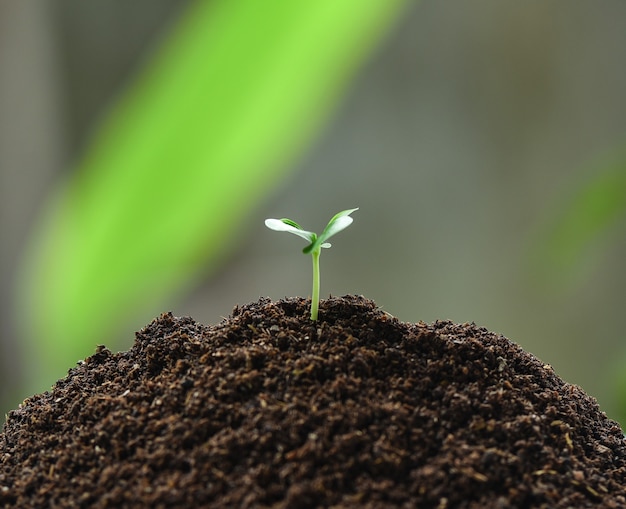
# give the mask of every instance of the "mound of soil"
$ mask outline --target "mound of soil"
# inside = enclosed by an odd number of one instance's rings
[[[136,334],[135,345],[127,352],[113,354],[102,346],[47,392],[30,398],[9,415],[0,438],[0,507],[38,508],[171,507],[342,507],[505,508],[626,507],[626,444],[620,427],[601,413],[595,401],[577,387],[565,383],[548,367],[502,336],[470,324],[444,322],[408,324],[400,322],[361,297],[349,296],[322,301],[319,323],[309,321],[309,302],[299,298],[275,302],[265,299],[237,309],[219,325],[207,326],[165,313]]]

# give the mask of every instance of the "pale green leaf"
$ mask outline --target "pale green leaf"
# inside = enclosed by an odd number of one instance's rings
[[[276,231],[283,231],[295,234],[303,238],[309,242],[314,242],[317,237],[315,233],[304,230],[298,225],[292,221],[285,219],[270,219],[265,219],[265,225],[269,228]]]
[[[311,245],[306,247],[303,252],[308,253],[322,247],[330,247],[332,246],[324,241],[346,228],[353,222],[353,218],[349,215],[359,209],[357,207],[339,212],[333,216],[321,234]]]

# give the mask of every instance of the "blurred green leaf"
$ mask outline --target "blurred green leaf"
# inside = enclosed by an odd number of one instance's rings
[[[552,285],[567,287],[587,276],[590,266],[588,261],[592,248],[609,241],[615,237],[606,238],[626,215],[626,147],[623,146],[593,165],[593,177],[582,185],[575,189],[565,203],[558,204],[552,221],[549,217],[542,239],[538,243],[534,255],[534,261],[542,278]]]
[[[615,409],[615,413],[611,418],[616,419],[624,429],[626,422],[626,349],[622,348],[614,353],[613,361],[609,366],[608,372],[611,380],[613,403]]]
[[[23,265],[20,308],[22,322],[30,343],[29,366],[38,371],[38,386],[48,385],[73,363],[91,353],[97,343],[109,343],[136,320],[155,313],[195,283],[196,277],[215,268],[230,246],[231,225],[243,220],[288,170],[290,162],[303,149],[328,116],[354,72],[400,12],[404,0],[325,0],[313,2],[264,1],[197,1],[188,10],[151,61],[109,112],[74,174],[61,184],[46,208]]]

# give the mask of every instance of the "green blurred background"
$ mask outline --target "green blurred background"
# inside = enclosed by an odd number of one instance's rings
[[[228,315],[233,307],[266,296],[273,298],[310,294],[310,262],[295,239],[273,234],[262,225],[266,217],[288,217],[317,232],[339,210],[360,206],[353,225],[321,259],[322,296],[361,293],[403,321],[447,319],[473,322],[510,337],[595,397],[611,418],[626,419],[626,334],[622,326],[626,289],[626,128],[625,3],[621,1],[502,2],[494,0],[435,2],[328,0],[312,5],[276,0],[254,7],[255,2],[144,0],[6,0],[0,3],[0,187],[1,219],[0,413],[8,411],[33,392],[43,391],[100,343],[120,351],[132,346],[133,333],[165,309],[211,324]]]

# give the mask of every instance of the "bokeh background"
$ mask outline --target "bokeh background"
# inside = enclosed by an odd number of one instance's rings
[[[626,3],[620,0],[504,2],[500,0],[407,2],[390,16],[361,57],[353,59],[325,119],[280,162],[285,170],[269,172],[254,201],[233,191],[227,203],[245,210],[223,229],[225,249],[204,270],[199,266],[184,285],[171,285],[172,292],[142,306],[102,310],[110,329],[97,325],[80,333],[77,347],[65,354],[57,332],[47,335],[42,303],[59,297],[45,286],[37,293],[26,275],[36,271],[55,272],[55,258],[43,262],[31,253],[50,216],[50,199],[74,178],[109,112],[119,103],[150,60],[167,44],[179,20],[196,2],[177,0],[4,0],[0,2],[0,298],[0,414],[6,412],[35,391],[46,390],[80,358],[90,355],[101,342],[116,351],[131,347],[134,333],[165,309],[211,324],[228,315],[234,306],[258,299],[310,294],[310,259],[302,254],[300,239],[266,230],[265,217],[289,217],[318,232],[336,211],[358,206],[353,225],[337,237],[321,259],[322,295],[362,294],[402,321],[449,319],[475,323],[508,336],[598,399],[610,418],[626,419],[626,333],[623,325],[626,297],[626,222],[619,178],[604,190],[617,205],[578,238],[571,223],[578,199],[611,169],[623,177],[626,124]],[[176,163],[154,168],[153,179],[184,175]],[[40,353],[57,350],[60,365],[48,366]],[[86,302],[100,290],[94,286],[79,297]],[[99,261],[97,271],[115,270],[115,264]],[[154,246],[172,241],[165,228]],[[149,260],[156,247],[150,246],[138,255]],[[232,64],[247,67],[255,56]],[[67,316],[82,315],[75,306]],[[158,287],[159,270],[152,277]]]

